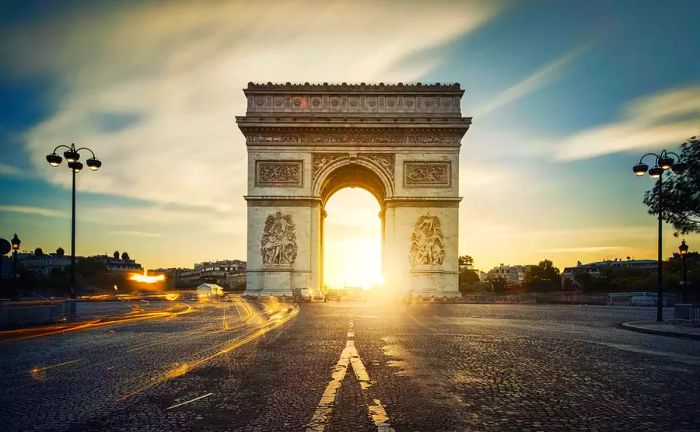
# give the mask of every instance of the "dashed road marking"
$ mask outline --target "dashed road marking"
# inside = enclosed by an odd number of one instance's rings
[[[306,432],[323,432],[330,418],[337,394],[346,375],[348,366],[351,366],[356,377],[359,382],[364,399],[368,402],[368,412],[378,430],[382,432],[394,432],[389,422],[389,417],[379,399],[370,399],[367,393],[370,386],[370,378],[354,344],[354,324],[350,321],[346,344],[333,371],[331,380],[326,387],[310,422],[307,426]]]

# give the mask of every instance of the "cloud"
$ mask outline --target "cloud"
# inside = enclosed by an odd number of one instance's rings
[[[430,71],[441,59],[433,53],[422,67],[401,64],[402,59],[429,51],[480,26],[500,10],[496,3],[450,2],[437,7],[426,2],[185,2],[133,3],[118,10],[74,14],[32,27],[15,28],[0,49],[0,57],[13,59],[4,66],[16,74],[54,74],[57,78],[57,111],[27,133],[27,147],[39,172],[53,182],[68,187],[70,179],[63,171],[46,169],[43,158],[55,145],[72,143],[92,148],[103,162],[101,171],[81,173],[78,185],[80,189],[167,204],[172,203],[207,207],[222,211],[244,207],[246,152],[244,141],[234,122],[234,115],[244,113],[246,105],[242,89],[250,81],[312,82],[411,81]]]
[[[475,109],[473,116],[478,119],[482,119],[493,112],[503,107],[513,103],[542,88],[553,83],[557,79],[563,75],[567,66],[585,52],[589,50],[592,45],[585,45],[569,51],[547,64],[543,66],[514,85],[505,90]]]
[[[564,160],[584,159],[614,153],[636,150],[642,150],[667,146],[677,146],[700,131],[700,85],[682,88],[667,90],[631,101],[622,109],[623,117],[617,122],[603,125],[579,132],[563,140],[556,151],[556,158]]]
[[[4,205],[0,205],[0,211],[42,216],[45,217],[54,217],[65,218],[69,216],[64,212],[52,209],[38,207],[28,206]]]
[[[20,169],[16,167],[3,163],[0,162],[0,175],[13,176],[20,176],[22,173]]]

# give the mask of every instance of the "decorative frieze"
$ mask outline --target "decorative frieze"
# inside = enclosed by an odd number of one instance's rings
[[[279,211],[267,216],[264,227],[261,239],[261,254],[263,265],[290,265],[294,263],[296,259],[298,250],[296,239],[296,229],[291,215],[284,215]]]
[[[326,166],[335,160],[341,158],[350,156],[348,153],[312,153],[312,178],[315,179],[319,171]]]
[[[299,160],[257,160],[255,169],[256,175],[256,186],[294,186],[299,187],[303,185],[303,161]]]
[[[439,217],[427,214],[420,217],[416,223],[410,241],[409,261],[412,268],[414,269],[426,266],[431,267],[442,266],[446,254],[444,236],[441,229],[441,223]]]
[[[331,131],[325,132],[291,133],[272,132],[268,133],[246,133],[248,144],[307,145],[375,145],[416,145],[420,146],[429,145],[459,145],[461,137],[458,133],[391,133],[335,133]]]
[[[436,95],[432,94],[420,95],[377,95],[373,94],[355,95],[329,94],[325,95],[303,94],[292,95],[288,94],[249,94],[248,99],[248,114],[263,113],[355,113],[406,114],[454,114],[460,112],[460,95]]]
[[[451,163],[448,161],[406,161],[404,164],[404,187],[449,187],[451,184]]]

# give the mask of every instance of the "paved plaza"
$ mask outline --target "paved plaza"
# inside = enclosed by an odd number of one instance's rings
[[[5,340],[0,343],[0,418],[4,431],[276,431],[280,430],[319,431],[558,431],[700,431],[700,341],[632,332],[619,326],[620,322],[654,320],[654,309],[581,306],[425,304],[412,305],[359,302],[289,304],[238,299],[234,301],[205,305],[187,302],[154,302],[150,307],[165,313],[135,311],[128,319],[57,333]]]

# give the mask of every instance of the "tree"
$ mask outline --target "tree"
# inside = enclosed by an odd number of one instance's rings
[[[663,202],[664,220],[671,223],[677,231],[676,234],[683,234],[695,232],[700,232],[700,138],[694,137],[687,142],[681,145],[680,158],[689,166],[683,173],[676,175],[666,175],[663,179]],[[648,207],[649,214],[658,215],[658,182],[653,188],[645,193],[644,202]]]
[[[463,255],[458,257],[458,265],[461,266],[472,266],[473,264],[473,259],[471,256],[467,255]]]
[[[523,288],[530,291],[549,291],[558,289],[561,285],[560,270],[554,266],[551,260],[545,259],[535,266],[528,266],[525,273],[523,281]]]
[[[128,252],[127,253],[126,251],[121,254],[121,259],[126,261],[130,259]]]
[[[114,259],[118,259],[120,258],[120,254],[119,251],[115,251],[113,254]]]
[[[490,280],[492,291],[496,293],[505,293],[509,285],[508,281],[504,278],[500,276]]]
[[[40,256],[44,255],[43,249],[39,247],[37,248],[36,248],[34,253],[35,253],[36,256]]]
[[[463,295],[468,292],[471,292],[475,290],[477,284],[479,283],[480,279],[476,271],[468,269],[464,269],[459,271],[459,290]]]
[[[56,255],[62,257],[65,255],[65,252],[63,248],[62,247],[58,247],[56,251]]]

